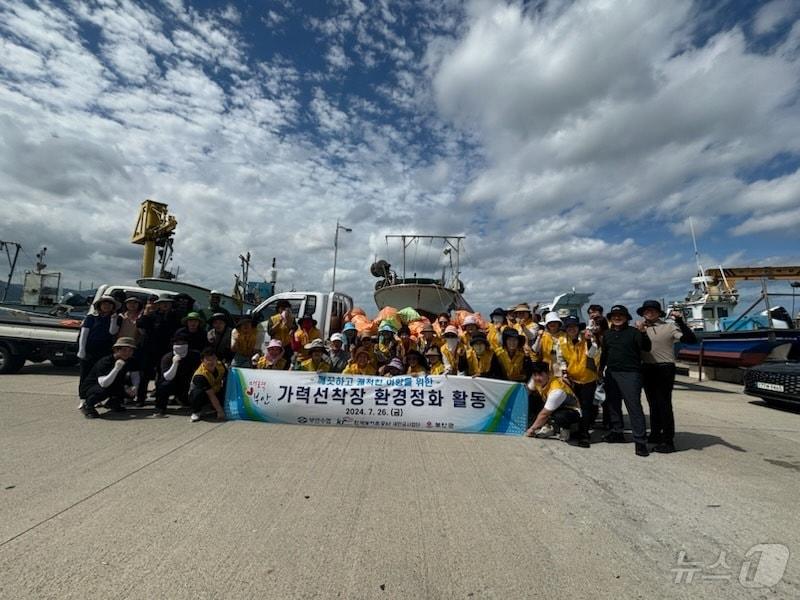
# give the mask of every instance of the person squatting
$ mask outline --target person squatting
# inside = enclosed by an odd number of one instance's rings
[[[457,375],[523,382],[529,391],[529,423],[525,435],[538,438],[557,438],[577,447],[589,448],[593,430],[608,430],[601,440],[608,443],[625,443],[622,405],[627,409],[636,456],[648,456],[650,448],[659,453],[674,453],[675,423],[671,397],[675,378],[674,343],[697,341],[678,310],[667,316],[656,300],[646,300],[636,312],[642,318],[631,325],[633,318],[625,306],[616,304],[605,314],[601,305],[590,305],[586,325],[573,316],[549,312],[541,316],[525,302],[508,309],[496,308],[485,325],[478,316],[468,315],[457,325],[448,313],[439,314],[432,323],[427,322],[412,335],[407,326],[382,323],[376,334],[366,329],[359,332],[351,321],[324,341],[312,315],[294,316],[289,301],[278,301],[275,314],[257,324],[249,315],[234,320],[219,304],[219,295],[213,291],[208,309],[195,311],[191,299],[177,307],[174,296],[151,296],[145,303],[133,296],[121,301],[107,295],[100,298],[82,324],[79,340],[81,410],[87,418],[98,418],[98,404],[113,412],[124,412],[126,403],[146,406],[150,381],[154,382],[154,417],[165,417],[170,403],[189,408],[192,423],[207,417],[224,421],[224,384],[229,367],[388,376],[405,374]],[[650,408],[649,436],[641,400],[642,389]],[[602,423],[596,422],[602,409]]]

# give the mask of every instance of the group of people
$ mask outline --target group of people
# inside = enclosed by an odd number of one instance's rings
[[[124,411],[127,400],[144,407],[150,383],[155,379],[155,417],[165,416],[169,401],[191,407],[191,421],[198,421],[209,406],[216,419],[225,419],[222,395],[227,367],[389,376],[410,375],[462,375],[520,382],[528,387],[530,423],[525,435],[543,438],[557,437],[579,447],[590,447],[590,433],[602,407],[606,443],[624,442],[622,404],[627,408],[637,456],[648,456],[650,443],[656,452],[673,452],[675,428],[671,397],[675,374],[674,342],[695,342],[695,335],[676,311],[669,322],[658,301],[647,300],[636,312],[642,318],[635,322],[625,306],[615,305],[605,315],[602,306],[590,305],[585,325],[573,316],[551,312],[541,315],[525,303],[492,311],[488,325],[472,315],[455,324],[448,313],[441,313],[413,337],[408,327],[383,323],[377,332],[357,329],[351,322],[325,340],[312,315],[295,316],[288,301],[278,301],[275,314],[257,324],[247,315],[235,321],[220,304],[220,295],[212,292],[210,305],[201,311],[167,294],[147,299],[100,297],[82,325],[79,341],[81,408],[87,418],[98,417],[96,406],[102,402],[112,411]],[[640,396],[643,389],[650,406],[650,430],[649,436]]]

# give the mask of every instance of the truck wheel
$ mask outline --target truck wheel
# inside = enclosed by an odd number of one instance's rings
[[[24,357],[12,354],[9,348],[0,345],[0,373],[7,374],[18,372],[23,366],[25,361]]]

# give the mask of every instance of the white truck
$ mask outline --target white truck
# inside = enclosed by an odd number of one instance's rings
[[[28,360],[34,362],[49,360],[56,366],[62,367],[75,365],[79,362],[77,357],[80,320],[61,319],[20,310],[2,307],[0,311],[0,373],[6,374],[18,372]]]
[[[344,324],[344,315],[353,308],[353,301],[351,297],[339,292],[327,292],[293,291],[279,293],[268,298],[251,311],[250,315],[258,327],[258,346],[263,350],[263,346],[270,338],[264,325],[259,325],[266,322],[277,313],[277,304],[279,300],[287,300],[290,304],[293,315],[297,318],[308,315],[312,316],[317,322],[317,326],[324,340],[328,339],[332,333],[340,332]]]

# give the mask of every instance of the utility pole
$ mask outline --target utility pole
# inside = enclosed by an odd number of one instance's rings
[[[0,250],[5,250],[10,268],[10,270],[4,292],[2,301],[5,301],[7,296],[8,290],[12,281],[19,252],[22,248],[20,244],[16,242],[0,241]],[[15,249],[13,259],[11,257],[11,253],[10,249],[13,245]]]
[[[332,279],[332,292],[335,291],[336,269],[337,265],[338,253],[338,245],[339,233],[340,229],[346,232],[352,232],[352,229],[344,226],[340,225],[338,218],[336,224],[336,229],[334,241],[334,261]]]

